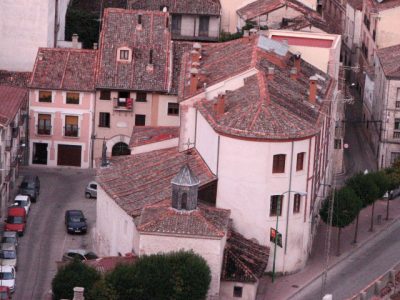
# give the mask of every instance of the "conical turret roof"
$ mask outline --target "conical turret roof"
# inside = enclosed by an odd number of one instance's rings
[[[178,173],[171,181],[171,183],[176,185],[183,186],[192,186],[199,185],[200,181],[194,174],[191,170],[187,163],[185,165],[181,167],[180,171]]]

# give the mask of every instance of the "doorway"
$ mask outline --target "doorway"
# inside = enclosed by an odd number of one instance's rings
[[[119,142],[115,144],[112,149],[112,156],[130,155],[131,153],[131,152],[128,145],[127,144],[122,142]]]
[[[33,143],[33,147],[32,164],[40,164],[47,165],[48,149],[47,151],[48,145],[47,143]]]

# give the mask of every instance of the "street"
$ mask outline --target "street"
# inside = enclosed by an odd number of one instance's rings
[[[400,235],[400,220],[397,220],[395,224],[387,230],[368,242],[362,247],[355,251],[348,257],[332,268],[328,273],[328,277],[325,294],[333,294],[333,300],[339,300],[346,299],[357,293],[400,261],[400,240],[396,238]],[[313,300],[321,299],[320,294],[322,280],[320,275],[319,277],[290,299],[297,300],[304,299]]]
[[[92,230],[95,223],[95,199],[85,199],[84,194],[85,185],[93,178],[88,170],[74,169],[55,169],[26,167],[21,170],[21,176],[28,173],[38,175],[41,182],[40,195],[36,203],[32,204],[28,219],[27,228],[23,237],[19,238],[18,257],[18,266],[16,288],[13,298],[17,300],[44,299],[44,295],[51,289],[51,282],[57,270],[56,261],[60,261],[66,249],[86,248],[91,250],[92,236]],[[88,221],[89,231],[86,235],[68,235],[65,230],[64,215],[66,209],[82,209]]]

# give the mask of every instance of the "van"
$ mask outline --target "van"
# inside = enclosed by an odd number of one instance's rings
[[[8,208],[8,213],[7,218],[5,222],[5,230],[8,231],[13,231],[18,232],[19,236],[23,236],[25,230],[26,222],[26,211],[24,207],[21,207],[13,206]]]

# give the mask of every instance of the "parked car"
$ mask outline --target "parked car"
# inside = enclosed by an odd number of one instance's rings
[[[391,200],[399,196],[400,194],[400,187],[397,188],[393,190],[389,191],[389,199]]]
[[[0,286],[0,300],[11,300],[11,292],[9,287],[5,286]]]
[[[18,236],[17,232],[13,231],[4,231],[2,234],[1,238],[0,243],[12,243],[17,249],[18,245]]]
[[[65,214],[65,222],[66,228],[68,233],[86,233],[87,231],[87,226],[86,219],[82,211],[80,210],[67,210]]]
[[[21,236],[23,236],[25,230],[26,224],[26,213],[25,208],[21,207],[13,206],[8,208],[8,214],[7,218],[5,222],[5,230],[8,231],[16,231]]]
[[[15,291],[15,284],[16,272],[14,267],[10,266],[0,266],[0,286],[4,286],[9,288],[12,293]]]
[[[5,265],[9,266],[13,266],[17,271],[17,253],[14,244],[10,243],[1,243],[0,246],[0,265],[5,266]]]
[[[26,195],[18,195],[15,197],[14,204],[15,206],[24,207],[27,215],[28,215],[30,208],[31,205],[30,196]]]
[[[94,181],[90,181],[85,190],[85,197],[89,199],[92,198],[97,198],[97,183]]]
[[[62,261],[71,261],[75,259],[79,259],[81,261],[97,259],[98,257],[96,254],[90,251],[83,249],[71,249],[64,253],[64,254],[62,258]]]
[[[40,181],[38,177],[39,176],[31,175],[26,175],[28,176],[24,176],[21,184],[19,190],[19,194],[25,195],[29,195],[31,198],[31,202],[36,202],[38,196],[40,192]]]

